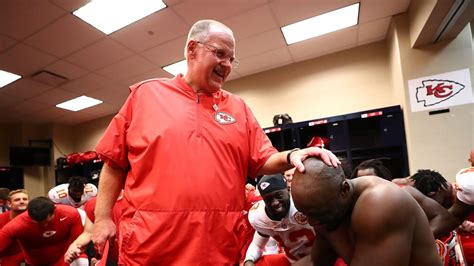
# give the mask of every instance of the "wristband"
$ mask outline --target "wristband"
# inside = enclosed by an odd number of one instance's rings
[[[300,150],[299,148],[295,148],[295,149],[290,150],[287,155],[286,160],[287,160],[287,164],[291,166],[291,167],[295,167],[294,166],[291,162],[290,157],[293,152]]]

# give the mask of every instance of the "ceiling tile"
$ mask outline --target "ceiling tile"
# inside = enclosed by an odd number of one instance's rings
[[[357,34],[358,30],[357,25],[353,27],[347,28],[339,31],[327,34],[290,45],[288,46],[290,53],[292,57],[295,61],[299,61],[321,56],[325,54],[329,54],[342,49],[356,46],[357,40]]]
[[[100,104],[95,106],[81,110],[76,112],[65,110],[61,111],[64,113],[60,117],[54,117],[53,112],[45,112],[40,115],[46,118],[50,117],[50,119],[54,118],[54,121],[63,124],[76,125],[90,120],[108,115],[117,113],[118,108],[114,106],[105,104]]]
[[[24,76],[28,76],[39,71],[45,66],[56,60],[56,58],[45,53],[39,51],[21,43],[8,50],[0,54],[0,69],[6,70],[10,72]]]
[[[389,0],[363,0],[360,7],[360,15],[359,23],[364,23],[381,18],[398,14],[405,12],[408,8],[411,0],[395,0],[397,1]]]
[[[105,86],[110,82],[109,80],[105,78],[94,73],[90,73],[88,74],[75,80],[73,80],[61,86],[60,88],[68,91],[76,93],[81,95]]]
[[[17,104],[16,104],[10,108],[10,111],[22,113],[27,114],[35,113],[39,111],[43,110],[50,106],[46,104],[42,103],[40,103],[28,100],[29,101],[24,101]]]
[[[18,97],[7,95],[6,93],[2,92],[2,88],[0,88],[0,108],[5,108],[10,107],[18,103],[23,101],[23,99]],[[8,116],[9,113],[3,113]]]
[[[1,89],[6,94],[24,99],[28,99],[45,92],[46,91],[52,89],[52,87],[45,85],[35,81],[28,78],[22,78],[13,83],[12,83]]]
[[[3,35],[0,35],[0,53],[13,46],[16,42],[15,40]]]
[[[43,111],[36,112],[32,115],[37,119],[50,121],[54,121],[56,118],[71,115],[69,114],[74,112],[72,111],[50,106],[42,110]]]
[[[31,100],[41,103],[49,104],[50,105],[55,106],[55,105],[74,98],[79,96],[82,94],[67,91],[57,88],[58,89],[54,89],[47,91],[44,93],[32,98]]]
[[[157,46],[146,51],[142,52],[143,56],[152,62],[161,67],[180,61],[184,59],[184,49],[186,44],[187,36],[181,36],[181,37],[166,43]]]
[[[66,58],[66,60],[72,63],[82,67],[89,70],[93,70],[104,67],[120,60],[133,54],[130,50],[113,40],[108,38],[105,38],[71,55]]]
[[[266,0],[226,0],[224,5],[221,1],[211,0],[204,0],[196,4],[196,1],[185,1],[174,6],[171,8],[180,16],[185,19],[188,25],[193,25],[197,21],[201,19],[211,19],[220,20],[224,18],[229,17],[247,11],[266,3]]]
[[[179,3],[185,1],[183,0],[163,0],[163,1],[168,7],[176,5]]]
[[[89,0],[51,0],[49,1],[64,9],[68,11],[69,12],[75,11],[89,2],[91,1]]]
[[[373,40],[379,40],[384,39],[387,33],[388,29],[390,25],[391,17],[384,17],[386,18],[379,19],[369,22],[360,24],[359,26],[358,41],[359,44],[369,42]]]
[[[270,9],[268,5],[265,5],[246,12],[232,17],[223,21],[223,23],[232,29],[234,36],[236,40],[241,40],[254,35],[271,30],[272,29],[279,28]]]
[[[171,78],[174,76],[160,68],[158,68],[151,71],[139,74],[139,75],[131,77],[127,79],[122,80],[121,82],[126,84],[129,86],[145,80],[157,78]]]
[[[83,76],[87,73],[87,71],[81,68],[63,60],[59,60],[51,64],[44,68],[46,70],[59,75],[67,78],[71,80]]]
[[[120,86],[122,87],[104,88],[87,94],[87,96],[95,98],[101,100],[105,103],[120,107],[122,106],[129,95],[129,88],[125,86]]]
[[[114,80],[121,80],[147,72],[157,68],[157,67],[148,61],[143,58],[139,56],[132,56],[128,58],[117,63],[111,65],[102,69],[95,71],[98,73],[106,77],[108,77]]]
[[[142,51],[175,38],[181,35],[186,35],[190,27],[169,8],[164,9],[154,13],[116,32],[111,34],[111,37],[119,42],[135,51]]]
[[[9,123],[16,124],[20,123],[24,121],[29,121],[30,114],[28,114],[17,112],[16,113],[12,112],[11,108],[0,108],[0,113],[5,114],[12,114],[10,115],[4,115],[0,116],[0,123],[5,124]]]
[[[292,61],[291,57],[287,48],[288,47],[282,47],[269,52],[264,53],[241,60],[238,69],[239,73],[243,75],[247,75],[259,72],[261,70],[267,70],[276,66],[279,66],[291,63]]]
[[[150,78],[172,77],[160,67],[182,60],[188,30],[195,21],[206,18],[220,20],[234,31],[236,39],[236,56],[242,64],[229,75],[228,80],[236,79],[277,67],[321,56],[385,38],[391,15],[407,11],[410,0],[241,0],[165,0],[168,8],[152,14],[109,35],[103,34],[70,13],[91,0],[0,0],[0,68],[25,77],[0,90],[0,113],[0,123],[6,120],[27,123],[60,123],[74,125],[115,112],[121,107],[129,94],[128,85]],[[361,2],[360,25],[288,46],[284,40],[279,27],[343,7],[357,2]],[[102,100],[104,104],[79,112],[72,112],[53,107],[59,103],[83,94]],[[54,88],[32,80],[31,75],[42,70],[49,71],[68,78],[68,82]]]
[[[320,0],[316,1],[312,0],[294,0],[290,1],[286,0],[274,0],[270,5],[273,12],[278,22],[280,27],[284,26],[315,16],[347,6],[354,3],[361,2],[357,0],[340,0],[336,1],[332,0]]]
[[[83,115],[87,117],[92,116],[104,116],[108,114],[114,113],[117,111],[117,107],[116,107],[113,105],[106,103],[101,103],[103,104],[96,105],[89,108],[84,109],[77,112],[79,114]]]
[[[71,53],[105,36],[105,35],[88,24],[71,14],[69,14],[49,25],[39,32],[28,38],[25,42],[28,44],[58,57],[62,57]]]
[[[21,0],[16,0],[12,1],[0,1],[0,33],[12,37],[17,40],[21,40],[37,31],[48,24],[54,21],[61,16],[68,14],[63,10],[47,1]]]
[[[252,56],[260,54],[267,51],[273,50],[279,48],[286,47],[286,44],[283,38],[282,32],[278,28],[243,40],[236,40],[236,56],[239,60]]]

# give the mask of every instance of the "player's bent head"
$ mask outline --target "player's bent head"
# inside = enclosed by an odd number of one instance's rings
[[[69,195],[74,201],[79,202],[81,201],[81,198],[84,193],[84,187],[86,186],[87,182],[88,181],[84,178],[79,176],[72,176],[69,180],[68,193]]]
[[[35,221],[39,223],[45,222],[49,218],[53,216],[55,207],[54,203],[49,199],[49,198],[41,196],[31,200],[28,205],[28,215]]]
[[[371,159],[361,162],[354,170],[350,179],[356,178],[356,177],[372,175],[377,176],[390,181],[393,179],[392,175],[389,169],[383,164],[383,160],[387,160],[385,158],[381,158],[379,159]]]
[[[291,193],[296,208],[307,216],[310,224],[325,226],[328,230],[338,226],[345,215],[345,213],[348,209],[350,197],[348,197],[350,189],[350,185],[346,179],[343,170],[341,166],[336,168],[328,166],[318,158],[311,157],[306,159],[303,163],[305,167],[305,172],[303,173],[296,171],[293,179]]]
[[[74,176],[70,177],[70,178],[68,182],[69,184],[69,189],[83,191],[83,190],[87,183],[87,180],[84,178],[80,176]]]

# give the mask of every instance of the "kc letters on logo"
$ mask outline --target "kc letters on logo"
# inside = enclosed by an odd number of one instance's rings
[[[473,102],[473,96],[469,69],[460,70],[414,79],[408,81],[408,90],[410,98],[410,104],[412,112],[424,111],[436,109],[447,108],[453,106],[471,103]]]
[[[465,85],[458,83],[454,81],[446,80],[427,80],[422,82],[423,86],[417,88],[416,97],[418,102],[422,102],[424,106],[430,106],[435,105],[441,102],[449,99],[457,94],[466,87]]]

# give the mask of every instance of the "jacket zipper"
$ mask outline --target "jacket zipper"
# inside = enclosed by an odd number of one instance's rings
[[[201,137],[200,119],[200,98],[198,93],[196,91],[196,135],[197,137]]]

